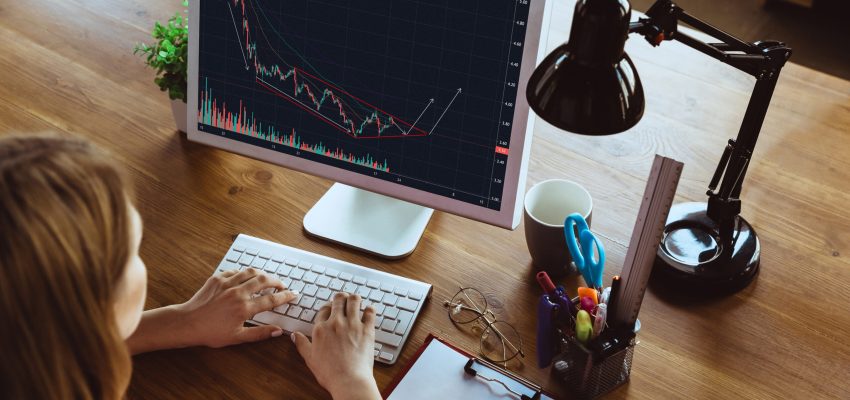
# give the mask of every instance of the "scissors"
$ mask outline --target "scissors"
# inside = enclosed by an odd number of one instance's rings
[[[573,213],[566,218],[564,225],[566,243],[571,254],[575,265],[589,287],[600,289],[602,288],[602,277],[604,268],[605,254],[604,248],[602,244],[590,230],[584,217],[577,213]],[[594,258],[594,253],[598,253],[598,260]],[[578,232],[578,239],[576,236],[576,229]]]

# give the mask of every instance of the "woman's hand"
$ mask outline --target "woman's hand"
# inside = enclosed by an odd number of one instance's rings
[[[289,302],[297,298],[297,293],[287,291],[280,280],[253,268],[249,268],[243,271],[230,271],[210,277],[201,289],[188,302],[175,306],[185,314],[187,325],[186,336],[192,343],[217,348],[247,342],[257,341],[283,335],[283,330],[273,324],[254,327],[244,327],[243,323],[259,312],[271,310],[275,307]]]
[[[144,312],[139,328],[126,342],[133,354],[163,349],[202,345],[216,348],[236,344],[261,340],[282,335],[284,331],[277,326],[269,325],[245,328],[242,323],[257,313],[270,310],[297,298],[297,293],[287,291],[278,279],[252,268],[241,271],[230,271],[210,277],[199,291],[187,302]],[[277,293],[269,293],[275,289]]]
[[[366,308],[361,317],[360,310],[361,299],[359,295],[350,295],[343,293],[337,293],[331,302],[322,307],[317,314],[311,341],[301,333],[294,333],[291,337],[301,355],[319,383],[328,390],[335,400],[360,399],[381,399],[373,374],[374,330],[375,313],[371,306]]]

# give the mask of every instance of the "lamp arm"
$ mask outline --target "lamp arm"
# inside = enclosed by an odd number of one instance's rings
[[[791,49],[781,42],[771,41],[748,43],[688,14],[670,0],[659,0],[647,11],[646,16],[630,24],[629,32],[640,34],[654,47],[666,40],[676,40],[692,48],[749,74],[757,79],[737,138],[729,141],[707,191],[709,197],[707,215],[719,225],[721,240],[732,240],[736,217],[741,211],[740,195],[743,182],[781,70],[791,54]],[[680,21],[723,42],[720,43],[706,43],[677,30]]]

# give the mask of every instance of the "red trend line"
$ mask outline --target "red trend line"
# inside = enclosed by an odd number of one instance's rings
[[[352,137],[359,139],[399,138],[428,136],[428,133],[395,116],[324,80],[296,66],[292,66],[293,96],[281,96],[282,90],[260,81],[258,76],[256,82],[274,94],[285,99],[316,116]],[[281,80],[286,80],[291,76],[282,72],[279,66],[267,67],[258,60],[256,44],[251,44],[250,40],[253,36],[246,13],[246,0],[232,0],[242,10],[242,25],[245,38],[245,48],[253,62],[255,73],[259,76],[261,70],[265,74],[276,76]],[[316,97],[309,84],[319,87],[311,79],[321,82],[327,89],[321,90],[323,97],[328,94],[333,104],[337,105],[338,111],[343,123],[349,125],[350,132],[342,128],[335,122],[318,110],[322,104]],[[331,89],[335,90],[359,102],[364,108],[374,110],[373,116],[363,118]],[[299,75],[306,75],[308,83],[303,83],[303,90],[318,109],[314,110],[300,102],[296,98],[301,91],[299,81]],[[394,125],[402,131],[402,135],[382,135],[382,129],[389,129],[389,125]],[[364,126],[375,122],[377,129],[377,134],[364,135]],[[359,129],[355,129],[356,122],[350,119],[345,110],[347,108],[352,111],[361,121]],[[388,118],[389,122],[382,125],[381,116],[379,112]],[[261,23],[259,28],[268,43],[268,38]],[[406,133],[396,122],[408,127]],[[290,65],[285,60],[281,58],[285,65]]]
[[[400,123],[409,127],[413,126],[411,124],[399,118],[394,115],[383,110],[349,93],[343,89],[339,88],[332,84],[303,70],[303,69],[294,66],[294,69],[304,74],[313,79],[315,79],[321,82],[327,86],[335,89],[345,94],[366,105],[370,108],[374,109],[392,117],[396,121]],[[426,136],[429,134],[422,129],[413,127],[413,129],[421,132],[422,135],[416,135],[419,136]],[[409,136],[415,136],[413,135],[406,135]]]
[[[319,119],[327,123],[333,127],[353,137],[350,132],[342,128],[334,122],[328,120],[326,116],[323,115],[317,111],[310,108],[294,100],[288,96],[278,89],[268,85],[264,83],[257,77],[255,82],[273,94],[286,100],[308,112],[312,113],[320,117],[322,117]]]

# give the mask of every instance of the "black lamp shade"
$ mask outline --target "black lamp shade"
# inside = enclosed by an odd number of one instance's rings
[[[526,95],[530,106],[537,115],[558,128],[575,133],[589,135],[607,135],[622,132],[634,126],[642,117],[645,103],[643,89],[637,72],[631,60],[623,50],[628,33],[630,6],[626,0],[580,0],[577,4],[569,43],[561,46],[547,56],[534,72],[528,84]]]

